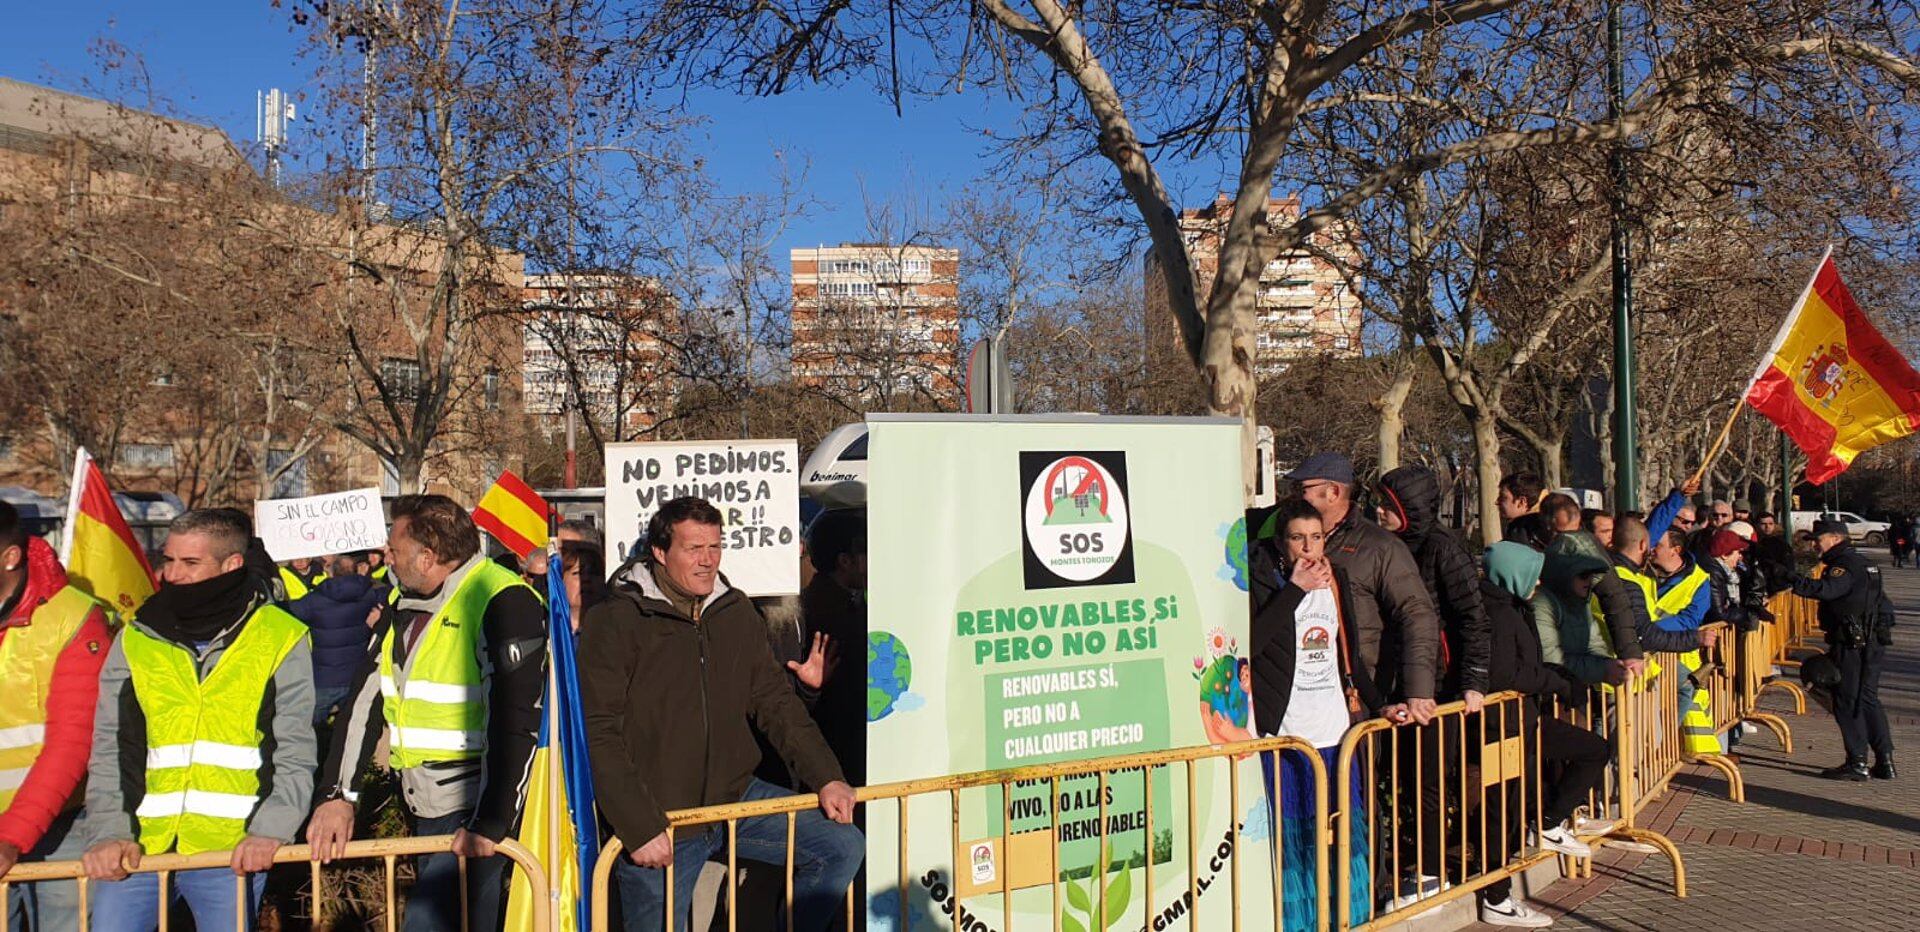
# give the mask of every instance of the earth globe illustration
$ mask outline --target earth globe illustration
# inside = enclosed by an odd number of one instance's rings
[[[867,647],[867,718],[869,722],[879,721],[894,711],[898,702],[911,686],[912,665],[906,646],[894,635],[882,630],[869,633]]]

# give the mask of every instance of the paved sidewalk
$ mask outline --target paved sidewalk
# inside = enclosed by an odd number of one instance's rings
[[[1920,930],[1920,661],[1920,570],[1891,568],[1885,550],[1868,553],[1880,565],[1901,617],[1882,689],[1903,769],[1900,779],[1856,784],[1819,779],[1814,773],[1843,759],[1839,735],[1831,716],[1810,699],[1807,716],[1784,715],[1792,731],[1796,753],[1786,756],[1766,729],[1747,737],[1740,748],[1747,803],[1729,803],[1724,779],[1706,768],[1692,768],[1651,814],[1654,827],[1665,832],[1683,851],[1690,897],[1674,898],[1671,871],[1664,857],[1608,850],[1597,860],[1591,881],[1559,881],[1536,898],[1561,916],[1555,930],[1792,930]],[[1768,705],[1785,712],[1781,695],[1772,693]]]

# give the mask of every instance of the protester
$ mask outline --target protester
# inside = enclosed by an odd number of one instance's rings
[[[1551,492],[1542,497],[1538,511],[1546,520],[1556,535],[1574,532],[1582,529],[1582,510],[1575,499],[1565,493]]]
[[[1541,583],[1530,604],[1545,662],[1567,668],[1579,681],[1589,684],[1608,683],[1617,686],[1625,681],[1629,670],[1623,662],[1612,655],[1605,636],[1590,617],[1588,603],[1597,579],[1614,578],[1605,559],[1574,545],[1569,536],[1557,537],[1544,556]]]
[[[288,605],[288,611],[307,625],[311,633],[315,695],[313,720],[316,728],[325,726],[350,693],[355,674],[363,667],[369,648],[369,620],[384,603],[384,593],[366,573],[371,569],[363,555],[346,554],[332,557],[331,574],[319,582],[310,594]]]
[[[1541,847],[1577,857],[1590,857],[1591,847],[1578,837],[1570,820],[1603,778],[1613,752],[1609,740],[1540,711],[1538,701],[1549,697],[1577,705],[1583,691],[1567,671],[1544,663],[1539,630],[1533,621],[1529,600],[1535,597],[1545,556],[1514,542],[1500,542],[1486,550],[1482,597],[1492,636],[1490,688],[1497,691],[1512,690],[1527,695],[1519,721],[1510,722],[1502,738],[1511,738],[1538,728],[1537,748],[1544,761],[1560,766],[1545,796],[1541,831],[1536,841]],[[1544,928],[1553,920],[1512,897],[1512,882],[1504,878],[1483,888],[1479,895],[1479,919],[1486,924],[1503,927]],[[1501,849],[1482,853],[1487,863],[1503,862],[1519,852],[1527,805],[1520,795],[1523,780],[1506,780],[1501,791],[1488,796],[1487,805],[1498,807],[1489,822],[1506,827]],[[1581,827],[1591,834],[1604,834],[1612,826],[1594,824]],[[1492,731],[1498,727],[1483,717],[1481,728]]]
[[[1734,514],[1731,504],[1723,499],[1716,499],[1709,506],[1704,523],[1699,523],[1689,535],[1686,544],[1688,550],[1697,559],[1704,563],[1712,558],[1710,552],[1712,541],[1717,531],[1726,528],[1734,519]]]
[[[1441,495],[1438,477],[1425,467],[1407,466],[1392,470],[1380,479],[1380,525],[1399,536],[1412,552],[1423,583],[1441,621],[1440,681],[1436,698],[1442,701],[1463,699],[1469,712],[1481,712],[1487,690],[1488,658],[1491,648],[1478,577],[1472,557],[1449,531],[1438,526],[1437,514]],[[1419,771],[1420,824],[1413,827],[1412,841],[1424,851],[1420,863],[1432,867],[1441,863],[1447,838],[1444,813],[1448,788],[1441,786],[1441,769],[1430,764]],[[1429,762],[1458,758],[1461,733],[1427,729],[1406,738],[1403,753],[1414,754]],[[1423,882],[1414,883],[1416,894],[1422,890]]]
[[[1711,634],[1700,629],[1713,618],[1713,590],[1710,571],[1697,560],[1686,544],[1688,537],[1677,526],[1668,530],[1654,545],[1651,566],[1656,583],[1656,626],[1666,631],[1691,633],[1707,647],[1715,643]],[[1714,731],[1711,716],[1711,693],[1694,679],[1706,661],[1697,649],[1680,655],[1682,669],[1677,679],[1677,701],[1681,714],[1683,748],[1690,753],[1717,754],[1725,750]],[[1729,531],[1728,537],[1737,540]]]
[[[804,589],[801,598],[805,630],[825,644],[864,646],[867,636],[867,568],[866,513],[849,510],[834,510],[819,514],[807,529],[808,557],[816,572]],[[811,712],[821,732],[849,780],[856,786],[865,784],[865,753],[866,680],[864,667],[857,663],[829,668]]]
[[[1712,632],[1707,632],[1704,645],[1702,634],[1697,627],[1690,630],[1670,630],[1659,625],[1663,610],[1658,598],[1658,584],[1648,564],[1653,551],[1645,523],[1636,517],[1622,516],[1615,525],[1616,548],[1608,552],[1616,574],[1632,586],[1647,609],[1648,621],[1637,627],[1636,634],[1643,651],[1681,653],[1697,650],[1704,646],[1711,647],[1714,642]]]
[[[1503,521],[1509,524],[1524,515],[1535,513],[1546,490],[1544,481],[1536,474],[1528,472],[1518,472],[1504,475],[1499,481],[1496,503]]]
[[[1893,744],[1885,711],[1879,699],[1879,682],[1891,636],[1892,614],[1877,575],[1853,546],[1845,523],[1825,518],[1815,523],[1812,533],[1821,552],[1822,574],[1799,579],[1792,587],[1795,595],[1819,601],[1819,623],[1829,647],[1828,654],[1840,671],[1840,682],[1834,693],[1833,712],[1841,732],[1847,760],[1820,773],[1826,778],[1843,780],[1894,779]],[[1874,754],[1874,764],[1868,768],[1867,752]]]
[[[612,593],[606,582],[605,557],[598,544],[580,540],[567,540],[563,538],[560,545],[565,589],[569,603],[571,624],[576,634],[587,610],[605,600]]]
[[[621,788],[598,799],[603,813],[629,850],[615,867],[626,924],[632,930],[685,929],[699,867],[727,841],[719,825],[667,836],[667,810],[781,796],[790,792],[752,777],[760,755],[750,724],[764,731],[803,785],[819,793],[820,809],[795,818],[763,817],[737,822],[738,849],[751,861],[785,850],[792,826],[794,926],[803,932],[818,932],[828,925],[861,863],[865,841],[852,823],[855,798],[834,756],[767,645],[766,624],[745,594],[729,586],[721,572],[721,515],[704,499],[682,498],[664,503],[650,521],[643,558],[630,561],[617,573],[614,597],[589,612],[582,630],[581,692],[594,779],[598,786]],[[665,866],[673,864],[675,917],[665,917]]]
[[[1761,570],[1767,592],[1770,596],[1790,589],[1796,574],[1796,559],[1786,531],[1771,512],[1763,512],[1758,517],[1757,534],[1752,552],[1755,564]]]
[[[1736,499],[1732,504],[1732,516],[1735,521],[1751,522],[1753,518],[1751,505],[1748,499]]]
[[[79,859],[85,840],[75,828],[81,785],[87,770],[100,671],[111,635],[103,607],[73,585],[50,545],[27,532],[15,507],[0,500],[0,693],[0,734],[19,736],[0,745],[0,882],[20,863]],[[57,882],[11,884],[0,908],[11,928],[28,928],[36,932],[62,932],[78,928],[79,902],[75,883]]]
[[[585,543],[600,546],[602,536],[599,529],[592,521],[582,518],[569,518],[559,523],[555,536],[563,543]]]
[[[460,927],[463,856],[466,928],[486,932],[499,928],[509,863],[495,848],[515,828],[524,807],[528,774],[541,722],[547,658],[545,610],[536,594],[510,570],[482,556],[479,533],[466,509],[442,495],[417,495],[394,499],[389,540],[392,573],[402,593],[398,604],[375,629],[376,654],[364,662],[339,717],[320,779],[322,790],[307,833],[316,859],[325,862],[341,856],[353,832],[360,777],[384,732],[414,835],[453,835],[452,852],[421,858],[406,912],[405,929],[416,932]]]
[[[325,576],[325,562],[320,559],[302,557],[287,562],[279,567],[279,575],[286,593],[286,601],[293,602],[305,597]]]
[[[280,845],[293,841],[312,796],[316,748],[311,724],[314,690],[306,625],[260,597],[244,566],[251,525],[232,510],[195,510],[173,520],[165,545],[160,586],[113,641],[100,675],[83,823],[90,846],[82,858],[91,887],[91,928],[105,932],[151,932],[160,921],[160,875],[132,872],[146,855],[231,851],[229,867],[172,872],[169,883],[172,898],[185,901],[200,929],[233,928],[236,912],[250,923],[267,871]],[[251,875],[244,886],[248,902],[238,904],[235,875]]]
[[[1410,550],[1398,538],[1360,516],[1353,504],[1354,471],[1347,456],[1321,452],[1309,457],[1286,477],[1298,485],[1302,497],[1316,508],[1328,530],[1326,550],[1332,563],[1347,574],[1352,588],[1354,643],[1371,679],[1394,705],[1388,711],[1398,721],[1430,722],[1434,713],[1441,627]]]
[[[1559,642],[1575,659],[1568,663],[1583,673],[1594,672],[1587,663],[1606,664],[1617,658],[1624,662],[1630,672],[1637,673],[1644,666],[1644,652],[1636,633],[1650,621],[1644,600],[1638,597],[1629,583],[1610,572],[1601,572],[1592,580],[1589,616],[1562,628]],[[1606,549],[1595,536],[1581,528],[1581,512],[1576,502],[1564,493],[1550,493],[1543,498],[1539,515],[1553,531],[1549,543],[1543,548],[1550,566],[1574,553],[1583,558],[1583,564],[1606,570],[1612,564]]]
[[[1344,573],[1326,559],[1324,522],[1311,504],[1291,497],[1274,509],[1271,532],[1255,538],[1248,557],[1251,624],[1250,660],[1254,724],[1259,734],[1297,736],[1318,748],[1326,770],[1335,770],[1341,739],[1354,721],[1378,715],[1384,703],[1362,664],[1354,664],[1347,621],[1351,617],[1350,586]],[[1314,818],[1318,803],[1309,760],[1291,752],[1263,757],[1270,822],[1278,831],[1273,842],[1283,865],[1284,913],[1288,932],[1317,928],[1318,921]],[[1370,889],[1367,820],[1348,817],[1335,824],[1349,825],[1351,842],[1347,871],[1333,870],[1335,883],[1346,882],[1357,892]],[[1349,813],[1364,812],[1366,791],[1355,778],[1352,797],[1332,805]],[[1368,920],[1369,896],[1353,896],[1349,919],[1355,926]]]
[[[1583,509],[1581,527],[1593,535],[1603,548],[1612,549],[1613,539],[1617,519],[1612,515],[1599,509]]]

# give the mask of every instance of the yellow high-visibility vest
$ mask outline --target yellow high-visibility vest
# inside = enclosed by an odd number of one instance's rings
[[[310,592],[311,588],[303,576],[288,566],[281,566],[278,571],[286,592],[287,601],[292,602],[304,597]]]
[[[34,609],[26,625],[10,628],[0,642],[0,703],[0,812],[7,809],[43,749],[48,712],[47,703],[55,666],[60,654],[68,647],[98,603],[75,586],[68,585]]]
[[[132,625],[121,636],[136,696],[145,719],[147,746],[145,793],[136,810],[142,849],[149,855],[175,850],[183,854],[230,850],[246,837],[246,823],[268,789],[260,784],[265,738],[258,719],[274,674],[293,649],[308,637],[307,626],[277,606],[260,606],[202,681],[192,652],[181,645],[151,636]]]
[[[397,675],[393,653],[400,623],[390,625],[380,645],[380,675],[383,714],[389,726],[390,760],[394,768],[404,769],[435,761],[478,759],[485,749],[486,705],[478,652],[485,609],[496,595],[515,586],[527,587],[517,574],[491,561],[480,561],[427,624],[413,648],[404,681]]]

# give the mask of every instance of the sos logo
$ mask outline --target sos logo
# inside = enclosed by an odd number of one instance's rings
[[[1124,452],[1022,452],[1020,456],[1025,588],[1038,589],[1130,583],[1135,581]]]

